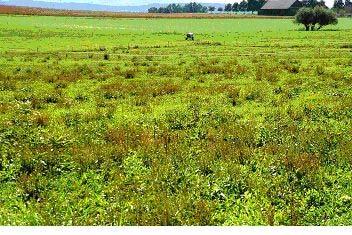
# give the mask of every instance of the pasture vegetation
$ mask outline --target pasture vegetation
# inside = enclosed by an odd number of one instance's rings
[[[320,31],[308,32],[288,19],[116,19],[22,16],[0,16],[0,182],[0,224],[5,225],[350,225],[352,220],[352,173],[351,168],[352,144],[352,63],[351,50],[352,24],[350,19],[340,19],[338,26],[329,26]],[[185,32],[195,32],[196,41],[184,41]]]

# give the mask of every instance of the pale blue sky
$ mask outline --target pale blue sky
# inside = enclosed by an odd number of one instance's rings
[[[225,3],[229,3],[238,2],[242,0],[43,0],[41,1],[60,2],[67,2],[88,3],[102,4],[109,5],[140,5],[152,3],[182,3],[194,1],[198,2]],[[328,6],[331,7],[333,4],[334,0],[325,0]]]

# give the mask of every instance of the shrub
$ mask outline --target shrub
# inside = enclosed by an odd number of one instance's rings
[[[49,104],[54,104],[58,103],[60,98],[59,99],[59,95],[55,94],[52,94],[48,95],[48,96],[44,98],[45,102]]]
[[[180,86],[171,82],[167,82],[160,85],[155,85],[155,88],[151,91],[153,97],[165,95],[171,95],[176,93],[180,90]]]
[[[147,68],[146,72],[149,74],[153,74],[157,73],[158,69],[156,66],[151,66]]]
[[[127,69],[124,74],[124,77],[127,79],[131,79],[135,78],[137,71],[136,73],[136,69]]]
[[[47,115],[43,114],[37,114],[39,115],[35,115],[34,120],[34,122],[37,126],[42,127],[46,127],[49,123],[49,117]]]
[[[0,79],[0,91],[15,91],[16,89],[16,81],[8,80],[1,81]]]
[[[110,55],[107,53],[105,53],[103,58],[105,59],[103,60],[109,60],[110,59]]]

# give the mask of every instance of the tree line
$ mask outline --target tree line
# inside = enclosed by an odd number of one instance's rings
[[[164,7],[157,8],[155,7],[149,8],[148,11],[150,13],[204,13],[208,12],[208,7],[196,2],[192,2],[184,5],[178,4],[169,4],[168,6]]]
[[[338,9],[342,9],[346,7],[351,7],[352,9],[352,4],[351,0],[335,0],[334,3],[334,4],[333,8]]]
[[[340,9],[344,9],[346,7],[352,7],[352,3],[351,0],[334,0],[333,10]],[[323,0],[320,1],[316,0],[302,0],[304,7],[309,7],[313,8],[318,6],[325,7],[326,7],[325,1]]]
[[[252,11],[250,12],[258,11],[266,2],[266,0],[251,0],[245,1],[247,0],[242,0],[241,2],[237,3],[238,2],[231,4],[230,3],[225,5],[224,10],[226,12],[245,12]]]
[[[238,3],[236,2],[232,4],[231,3],[227,4],[223,7],[219,7],[217,8],[213,6],[209,6],[209,7],[203,5],[199,3],[193,2],[184,5],[180,4],[169,4],[168,6],[159,8],[153,7],[149,9],[148,10],[149,13],[204,13],[217,11],[220,12],[246,12],[250,11],[252,12],[257,11],[265,4],[266,0],[242,0],[242,1]]]
[[[260,10],[267,0],[243,0],[240,2],[236,2],[232,4],[231,3],[227,4],[223,7],[219,7],[217,8],[213,6],[208,7],[203,5],[199,3],[193,2],[186,4],[169,4],[168,6],[159,8],[153,7],[148,9],[148,13],[199,13],[216,12],[214,11],[223,12],[254,12]],[[320,6],[321,7],[327,7],[324,0],[317,1],[319,0],[302,0],[303,6],[312,8]],[[338,10],[347,7],[352,7],[351,0],[335,0],[333,8]]]

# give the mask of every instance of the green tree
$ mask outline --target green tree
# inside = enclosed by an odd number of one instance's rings
[[[318,2],[317,6],[321,6],[322,7],[327,8],[326,3],[324,0],[320,0],[322,1]]]
[[[334,3],[333,8],[336,9],[343,9],[345,5],[343,1],[344,0],[335,0]]]
[[[184,8],[184,12],[191,13],[203,13],[207,12],[208,8],[202,5],[195,2],[191,2],[191,3],[185,5]]]
[[[216,8],[213,6],[209,6],[208,9],[209,12],[214,12]]]
[[[325,1],[323,0],[317,1],[319,0],[303,0],[302,2],[305,7],[309,7],[313,8],[317,6],[324,6],[326,7]]]
[[[308,0],[306,4],[307,7],[309,7],[313,8],[319,4],[320,3],[316,0]]]
[[[221,7],[219,7],[218,10],[220,12],[222,12],[224,9]]]
[[[232,4],[226,4],[224,10],[226,12],[231,12],[232,10]]]
[[[259,10],[265,5],[266,1],[267,0],[258,0],[258,10]]]
[[[315,20],[314,24],[318,24],[318,26],[317,30],[318,30],[327,25],[331,25],[329,24],[335,25],[338,23],[338,19],[337,18],[336,13],[323,7],[322,7],[319,6],[314,8]]]
[[[338,21],[336,14],[331,10],[327,9],[323,7],[318,6],[314,8],[315,9],[305,7],[301,8],[297,13],[295,17],[295,22],[299,24],[303,24],[305,27],[306,31],[313,30],[314,30],[316,25],[318,25],[318,30],[322,28],[324,26],[332,24],[335,25],[339,22]]]
[[[208,7],[207,7],[195,2],[191,2],[191,3],[183,5],[177,4],[169,4],[168,6],[164,7],[157,8],[153,7],[149,9],[148,10],[149,13],[183,13],[181,12],[190,13],[204,13],[208,12]]]
[[[257,10],[258,3],[257,0],[248,0],[247,6],[247,10],[252,12],[252,13]]]
[[[158,12],[158,8],[154,7],[148,9],[148,13],[157,13]]]
[[[233,4],[232,7],[232,11],[234,12],[238,12],[239,10],[239,2],[238,4],[237,2]]]
[[[247,5],[247,9],[248,11],[252,11],[252,13],[255,11],[259,11],[263,6],[266,2],[266,0],[248,0]]]
[[[179,13],[183,12],[183,7],[179,4],[171,4],[167,6],[166,9],[167,13]]]
[[[239,7],[239,11],[247,11],[248,5],[247,1],[243,0],[244,1],[240,2]]]
[[[310,28],[313,24],[315,20],[314,12],[315,11],[311,8],[304,7],[299,9],[295,17],[295,23],[299,24],[303,24],[305,27],[306,31],[309,31]]]

